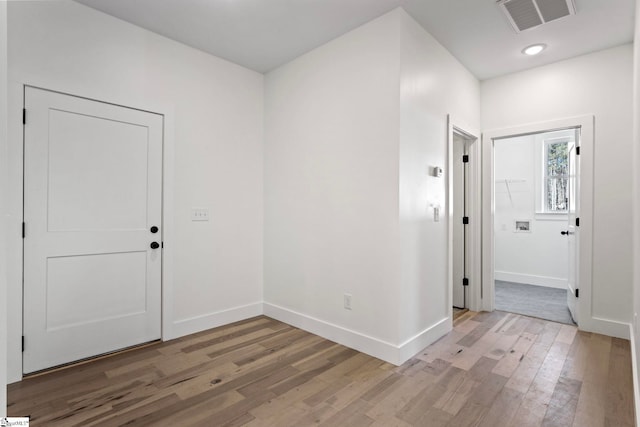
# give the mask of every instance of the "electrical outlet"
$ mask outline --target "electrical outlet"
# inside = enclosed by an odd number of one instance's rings
[[[352,304],[351,306],[352,300],[352,295],[350,294],[344,294],[344,307],[345,309],[350,310],[352,309]]]
[[[191,211],[191,220],[194,221],[209,221],[209,209],[205,208],[192,208]]]

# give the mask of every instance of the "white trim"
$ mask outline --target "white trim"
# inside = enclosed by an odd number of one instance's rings
[[[422,331],[397,346],[398,358],[396,365],[402,365],[402,364],[451,331],[453,327],[452,319],[451,317],[447,317],[426,328]]]
[[[319,336],[362,352],[395,365],[400,365],[420,351],[440,338],[451,330],[452,323],[450,318],[445,318],[432,325],[413,337],[398,345],[384,341],[338,325],[328,322],[273,304],[264,302],[264,315],[283,322]]]
[[[633,380],[634,408],[635,410],[636,426],[640,426],[640,385],[638,379],[638,371],[637,360],[636,343],[635,334],[634,323],[628,324],[629,330],[631,353],[632,374]]]
[[[483,153],[483,237],[483,282],[487,291],[481,309],[488,311],[494,310],[495,297],[494,274],[495,245],[494,240],[494,172],[493,163],[494,149],[493,139],[538,133],[546,131],[567,129],[581,127],[580,145],[581,149],[580,172],[580,239],[578,249],[580,262],[578,271],[580,295],[578,302],[579,317],[578,321],[580,329],[616,336],[625,336],[629,333],[622,330],[619,322],[594,317],[592,307],[593,211],[594,141],[594,116],[582,116],[577,117],[523,125],[514,127],[487,131],[483,133],[482,141]]]
[[[262,302],[256,302],[254,303],[236,307],[230,309],[209,313],[194,317],[173,322],[172,329],[174,335],[163,339],[172,339],[203,331],[254,317],[258,316],[263,314],[263,306]]]
[[[535,212],[534,217],[535,221],[549,221],[566,222],[568,219],[568,213],[561,213],[539,212]]]
[[[173,330],[174,296],[174,229],[174,196],[175,168],[174,164],[175,154],[175,126],[174,121],[175,113],[173,107],[166,106],[160,111],[165,111],[164,117],[163,166],[163,210],[162,214],[163,228],[162,239],[163,243],[162,284],[162,340],[165,341],[176,335]]]
[[[567,289],[567,279],[553,277],[532,275],[519,273],[500,271],[494,271],[494,279],[499,280],[525,284],[562,289]]]
[[[599,317],[591,317],[588,323],[589,329],[582,328],[582,323],[579,324],[579,329],[608,336],[624,339],[630,339],[628,323]]]
[[[453,205],[451,201],[453,197],[453,136],[454,132],[463,136],[470,141],[469,152],[470,160],[468,168],[469,176],[470,195],[468,199],[468,209],[470,220],[468,227],[469,262],[467,300],[468,308],[474,311],[481,311],[482,279],[482,256],[481,235],[482,231],[481,222],[482,211],[481,206],[482,166],[481,152],[480,133],[475,129],[467,126],[456,117],[449,114],[447,118],[448,139],[447,146],[447,175],[446,210],[448,219],[447,236],[447,268],[448,298],[446,302],[448,317],[452,319],[453,293],[453,250],[452,246],[453,236]]]
[[[21,338],[23,329],[22,270],[23,261],[22,256],[22,239],[17,230],[21,225],[23,214],[22,192],[23,188],[23,130],[21,117],[24,99],[23,95],[24,89],[23,83],[8,82],[8,125],[7,152],[8,182],[13,184],[7,187],[6,202],[7,226],[9,231],[6,235],[7,257],[7,382],[11,383],[22,380],[22,363]]]

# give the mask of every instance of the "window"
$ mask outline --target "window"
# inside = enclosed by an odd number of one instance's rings
[[[575,178],[569,175],[574,171],[574,155],[576,143],[579,139],[579,131],[575,128],[557,130],[534,134],[533,152],[534,164],[535,219],[547,221],[566,221],[570,210],[571,197],[569,193],[571,181]]]
[[[569,141],[565,139],[561,140],[548,140],[544,142],[543,189],[544,187],[543,202],[543,210],[547,213],[567,213],[568,193],[569,165]]]

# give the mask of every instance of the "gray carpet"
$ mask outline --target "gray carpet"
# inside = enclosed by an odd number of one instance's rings
[[[495,280],[495,309],[530,316],[567,324],[574,324],[567,306],[567,290],[531,285]]]

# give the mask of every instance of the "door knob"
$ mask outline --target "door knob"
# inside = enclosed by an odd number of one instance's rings
[[[572,234],[568,231],[561,231],[561,235],[567,235]]]
[[[150,245],[151,249],[158,249],[160,246],[161,245],[157,242],[152,242]]]
[[[155,234],[156,233],[157,233],[159,229],[158,228],[157,226],[153,226],[150,228],[150,232]]]

